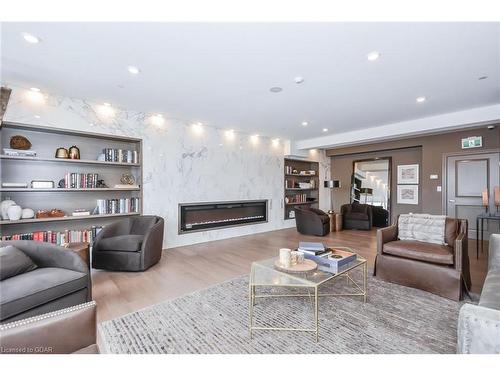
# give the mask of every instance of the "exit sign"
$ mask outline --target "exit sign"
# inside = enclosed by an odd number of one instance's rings
[[[472,137],[464,138],[461,140],[462,148],[463,149],[482,147],[482,136],[476,136]]]

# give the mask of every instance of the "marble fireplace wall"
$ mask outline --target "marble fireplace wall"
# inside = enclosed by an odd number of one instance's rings
[[[85,131],[138,137],[143,139],[143,182],[144,196],[143,207],[144,213],[162,216],[166,220],[164,248],[168,248],[295,226],[294,220],[283,220],[283,168],[284,149],[283,142],[276,146],[269,138],[259,137],[258,145],[251,144],[249,135],[235,132],[233,140],[228,140],[223,129],[204,125],[202,134],[197,134],[187,122],[166,117],[163,124],[155,124],[147,113],[113,108],[114,116],[104,116],[100,105],[83,100],[49,94],[39,104],[27,99],[26,89],[10,85],[12,93],[4,120],[18,122]],[[178,235],[178,203],[242,200],[269,199],[268,223]],[[311,159],[320,161],[320,182],[329,172],[330,164],[323,151],[310,152]],[[319,191],[323,209],[329,207],[328,191]]]

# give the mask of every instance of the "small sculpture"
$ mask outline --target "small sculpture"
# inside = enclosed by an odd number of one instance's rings
[[[55,153],[55,158],[68,159],[69,157],[69,153],[67,149],[63,148],[58,148]]]
[[[128,173],[124,173],[121,178],[120,180],[122,184],[129,185],[134,185],[135,183],[135,179],[133,175]]]
[[[21,219],[30,219],[34,217],[35,215],[34,210],[30,208],[24,208],[22,211]]]
[[[30,149],[32,145],[29,140],[25,137],[20,135],[16,135],[11,137],[10,142],[10,148],[15,149],[24,150],[28,150]]]
[[[80,159],[80,151],[78,147],[74,145],[69,148],[69,158],[72,159]]]
[[[1,216],[3,220],[7,220],[9,219],[8,212],[8,208],[11,206],[16,204],[15,201],[14,201],[7,197],[6,200],[2,201],[0,205],[0,210]]]

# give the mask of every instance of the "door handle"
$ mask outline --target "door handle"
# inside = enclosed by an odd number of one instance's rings
[[[451,203],[455,203],[455,199],[450,199],[449,202]]]

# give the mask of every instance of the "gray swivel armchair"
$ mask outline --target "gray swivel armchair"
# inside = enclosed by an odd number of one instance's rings
[[[330,231],[330,219],[328,215],[324,212],[318,209],[310,207],[311,208],[295,208],[295,215],[297,231],[302,234],[308,235],[323,236],[327,235]]]
[[[53,244],[36,241],[0,241],[3,256],[1,260],[2,276],[0,283],[0,320],[1,324],[27,318],[84,303],[91,300],[91,283],[90,272],[86,263],[74,252]],[[26,267],[21,262],[28,262],[30,266]]]
[[[162,251],[164,224],[163,218],[156,216],[140,216],[134,217],[126,218],[104,227],[99,233],[94,241],[92,251],[92,268],[116,271],[143,271],[155,264],[161,259]]]

